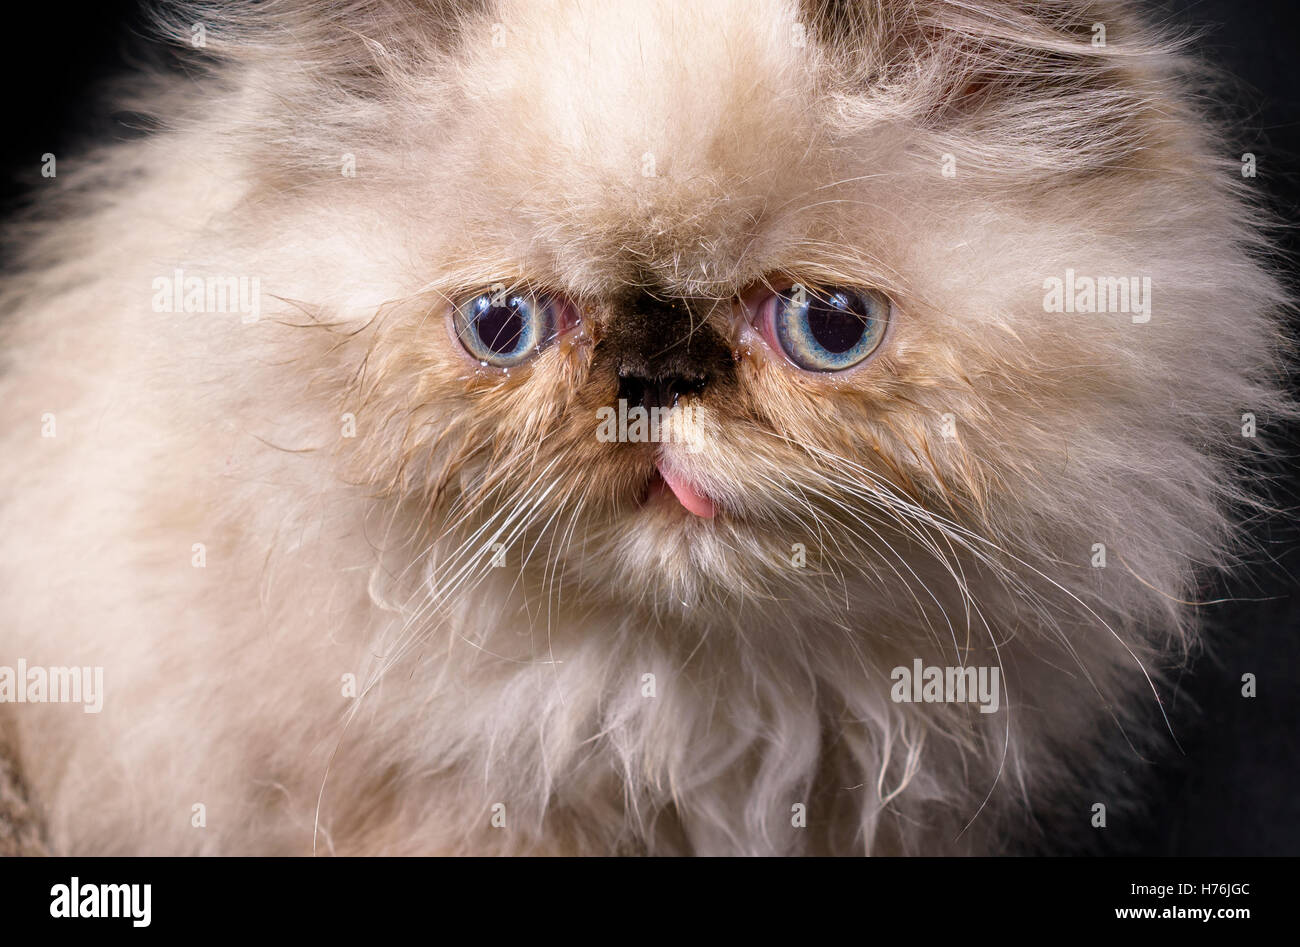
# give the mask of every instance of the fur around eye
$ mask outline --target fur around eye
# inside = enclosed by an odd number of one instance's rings
[[[468,354],[484,366],[511,367],[525,362],[569,326],[571,309],[562,298],[554,295],[539,295],[526,292],[504,291],[492,288],[465,298],[454,306],[452,314],[453,332]]]
[[[806,371],[826,373],[843,371],[863,363],[878,349],[886,331],[890,312],[890,300],[878,290],[841,288],[812,289],[796,284],[789,289],[769,295],[759,306],[756,326],[767,342],[797,367]]]

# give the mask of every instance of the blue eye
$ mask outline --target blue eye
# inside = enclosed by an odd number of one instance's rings
[[[501,367],[509,367],[527,360],[556,335],[559,328],[558,303],[550,297],[539,297],[532,294],[500,291],[480,293],[459,303],[453,311],[454,332],[470,356],[483,363]]]
[[[890,306],[888,298],[878,291],[841,289],[814,290],[797,284],[790,289],[773,295],[764,307],[764,335],[798,367],[812,372],[838,372],[859,364],[872,354],[882,341],[888,321]]]

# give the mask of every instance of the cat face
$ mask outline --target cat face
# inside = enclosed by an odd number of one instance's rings
[[[381,311],[355,392],[379,433],[361,442],[366,476],[415,502],[452,551],[440,566],[452,572],[493,549],[515,549],[538,581],[573,583],[606,597],[678,604],[751,600],[845,604],[851,586],[871,610],[920,608],[918,588],[935,601],[966,593],[958,562],[1005,570],[1004,554],[1043,565],[1117,537],[1150,574],[1182,575],[1191,548],[1172,508],[1213,516],[1212,465],[1192,442],[1230,388],[1245,394],[1256,355],[1241,355],[1218,311],[1244,297],[1257,308],[1273,290],[1245,274],[1212,284],[1185,276],[1185,262],[1236,253],[1196,223],[1229,198],[1185,175],[1187,134],[1149,98],[1162,76],[1098,48],[1073,5],[860,4],[835,14],[781,3],[629,3],[601,7],[559,2],[497,5],[463,20],[434,77],[384,87],[394,115],[382,180],[423,283]],[[1076,274],[1137,287],[1126,309],[1068,314],[1051,311],[1044,288]],[[1125,483],[1155,463],[1184,471],[1163,508]]]
[[[461,492],[460,510],[491,542],[530,543],[541,524],[557,536],[554,553],[578,582],[589,578],[642,595],[688,602],[708,592],[765,595],[820,522],[861,504],[881,466],[858,469],[878,438],[904,369],[891,327],[907,289],[894,268],[896,238],[885,206],[863,215],[872,195],[855,178],[881,162],[836,139],[829,103],[816,95],[818,53],[797,41],[791,10],[774,5],[752,24],[742,6],[718,6],[688,15],[656,3],[599,12],[558,5],[511,29],[503,47],[469,45],[453,166],[478,169],[458,185],[437,261],[458,261],[421,300],[420,380],[430,404],[431,427],[455,417],[439,434],[445,452],[430,461]],[[654,53],[630,69],[642,44]],[[388,352],[415,344],[408,336]]]

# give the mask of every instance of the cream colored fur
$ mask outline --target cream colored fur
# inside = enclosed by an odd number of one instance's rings
[[[1207,572],[1233,562],[1236,519],[1252,493],[1239,476],[1241,413],[1256,413],[1264,436],[1280,414],[1278,287],[1260,262],[1267,247],[1232,148],[1193,107],[1191,66],[1118,4],[861,0],[819,16],[777,0],[510,2],[450,9],[377,0],[336,5],[276,3],[235,15],[206,4],[171,16],[183,59],[216,59],[202,77],[150,79],[137,93],[164,129],[59,166],[35,218],[15,231],[23,270],[6,278],[0,387],[0,663],[104,666],[104,712],[67,705],[0,705],[53,851],[68,853],[927,853],[1004,851],[1035,840],[1034,812],[1086,828],[1092,803],[1132,805],[1127,773],[1172,743],[1156,698],[1199,634],[1191,600]],[[636,506],[645,459],[595,439],[595,411],[614,391],[591,359],[628,286],[650,279],[665,291],[718,300],[709,320],[735,344],[740,394],[700,405],[709,447],[678,459],[723,509],[713,522]],[[865,369],[832,381],[797,375],[733,323],[729,298],[775,275],[884,289],[897,308],[882,354]],[[569,293],[586,307],[583,334],[506,377],[474,373],[444,328],[448,297],[515,278]],[[1002,668],[1002,710],[890,700],[891,668],[925,662]],[[1152,278],[1152,316],[1045,313],[1043,281],[1075,273]],[[153,279],[189,273],[260,278],[262,314],[154,312]],[[185,42],[202,20],[209,49]]]

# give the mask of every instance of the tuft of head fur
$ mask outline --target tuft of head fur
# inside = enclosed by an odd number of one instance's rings
[[[1120,3],[996,0],[493,2],[458,4],[364,0],[329,6],[278,0],[259,5],[187,4],[159,20],[184,48],[202,22],[206,74],[197,84],[159,75],[139,93],[166,126],[152,137],[106,148],[65,182],[63,204],[25,233],[24,269],[6,287],[3,459],[3,652],[51,664],[103,664],[110,687],[102,716],[18,714],[26,777],[44,806],[55,850],[81,852],[992,852],[1020,845],[1038,816],[1079,789],[1119,801],[1130,765],[1170,736],[1158,714],[1162,677],[1198,640],[1193,597],[1209,572],[1235,562],[1238,520],[1257,500],[1243,473],[1242,412],[1267,425],[1294,411],[1281,392],[1283,292],[1268,270],[1267,226],[1197,99],[1197,65]],[[609,344],[646,298],[679,300],[732,354],[732,381],[698,397],[704,450],[661,450],[719,505],[712,522],[640,503],[656,446],[598,441],[595,414],[619,389]],[[833,378],[793,371],[736,318],[736,298],[777,280],[879,288],[895,307],[879,357]],[[487,372],[467,359],[446,329],[450,302],[494,283],[565,294],[582,308],[582,329],[511,372]],[[924,665],[998,667],[1003,708],[893,702],[891,669]],[[185,273],[259,278],[262,318],[151,310],[152,279]],[[1149,277],[1151,314],[1045,312],[1045,279]],[[187,821],[195,799],[222,813],[199,836]],[[57,438],[33,436],[44,412],[58,418]]]

